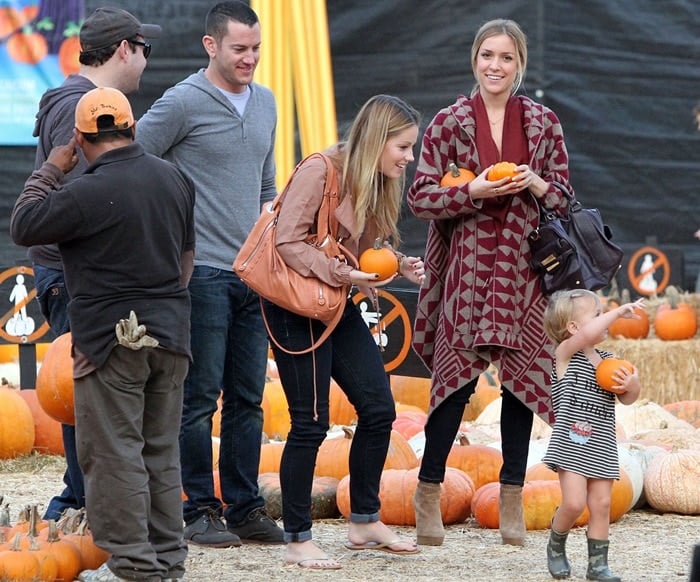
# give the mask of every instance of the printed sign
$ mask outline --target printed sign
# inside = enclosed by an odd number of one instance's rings
[[[627,268],[628,278],[631,286],[640,294],[649,296],[661,293],[669,283],[671,275],[671,268],[669,260],[665,253],[654,247],[650,246],[646,246],[637,250],[630,258]]]
[[[38,303],[34,301],[37,292],[33,285],[34,272],[30,267],[18,266],[7,269],[0,274],[0,296],[5,298],[10,305],[0,318],[0,337],[11,343],[32,343],[46,334],[49,329],[49,324],[42,317],[39,308]]]

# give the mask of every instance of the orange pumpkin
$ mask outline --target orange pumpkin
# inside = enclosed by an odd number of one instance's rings
[[[279,472],[280,468],[281,458],[284,450],[285,442],[283,441],[270,441],[261,445],[261,452],[259,466],[259,473],[275,472]]]
[[[7,42],[6,46],[8,54],[12,60],[20,63],[33,65],[38,63],[44,59],[48,53],[48,44],[45,38],[40,34],[31,32],[16,33],[11,36]]]
[[[430,378],[404,376],[391,374],[390,379],[391,390],[395,401],[405,404],[416,406],[427,413],[429,403],[431,382]]]
[[[413,504],[413,498],[418,482],[418,467],[411,469],[391,469],[383,471],[380,482],[379,498],[381,503],[380,514],[380,520],[386,524],[393,525],[415,525],[415,512]],[[445,474],[445,478],[442,486],[440,504],[443,524],[463,523],[469,516],[471,500],[474,492],[474,487],[470,477],[458,469],[447,467]],[[340,480],[336,495],[337,504],[342,515],[348,520],[350,513],[349,486],[349,476]]]
[[[640,307],[635,307],[634,313],[640,319],[622,318],[618,318],[608,327],[608,333],[611,338],[643,339],[648,336],[650,328],[650,321],[648,316],[646,310]],[[630,302],[630,297],[628,289],[624,289],[619,302],[612,300],[608,302],[608,310],[610,310]]]
[[[666,404],[662,407],[680,419],[690,423],[696,428],[700,428],[700,400],[685,400]]]
[[[13,32],[24,26],[28,21],[28,14],[23,10],[19,10],[11,5],[9,6],[3,4],[0,8],[0,39],[8,36]]]
[[[35,553],[26,551],[21,545],[21,534],[17,534],[9,543],[8,548],[0,552],[0,580],[11,580],[15,581],[26,580],[41,580],[41,569]]]
[[[663,340],[683,340],[693,338],[697,331],[697,322],[696,313],[692,306],[687,303],[681,302],[677,289],[672,286],[668,286],[666,294],[669,302],[659,305],[654,317],[654,330],[657,337]]]
[[[476,489],[489,482],[498,481],[500,470],[503,463],[502,453],[498,449],[484,445],[476,444],[470,444],[468,438],[462,434],[458,438],[458,443],[453,445],[447,458],[446,465],[452,467],[460,469],[469,475],[473,482]]]
[[[525,481],[544,480],[558,480],[558,473],[548,467],[544,462],[538,462],[527,468],[525,476]]]
[[[79,56],[81,51],[80,41],[78,36],[69,36],[63,40],[59,48],[58,57],[59,66],[63,75],[67,77],[71,74],[77,74],[80,68]]]
[[[223,404],[221,395],[217,400],[217,409],[214,414],[212,418],[212,430],[211,435],[215,437],[220,437],[221,427],[221,422],[222,406]]]
[[[492,366],[483,372],[479,377],[475,391],[471,396],[463,414],[463,420],[472,421],[476,419],[490,403],[501,396],[500,382],[497,369]]]
[[[263,431],[270,439],[286,439],[288,433],[291,427],[291,421],[286,397],[280,379],[267,381],[263,392]]]
[[[42,364],[37,373],[36,385],[37,397],[42,407],[48,415],[64,424],[75,425],[73,366],[71,351],[72,338],[69,332],[58,337],[52,342],[45,355]]]
[[[75,531],[64,535],[63,538],[76,546],[81,556],[81,570],[98,569],[109,557],[109,553],[95,544],[92,534],[88,526],[87,519],[83,519],[80,523]]]
[[[81,555],[76,546],[71,542],[60,536],[57,528],[55,522],[51,520],[47,529],[48,533],[46,541],[45,551],[53,556],[57,564],[57,581],[71,581],[76,579],[81,569]]]
[[[460,168],[454,163],[448,163],[448,170],[441,179],[440,184],[441,187],[450,187],[461,186],[476,178],[476,174],[472,171],[464,168]]]
[[[397,431],[407,440],[419,433],[423,430],[427,419],[427,415],[425,412],[407,411],[397,412],[396,418],[392,425],[393,430]]]
[[[685,515],[700,515],[700,495],[698,495],[698,483],[700,483],[700,451],[692,449],[679,449],[658,455],[650,462],[644,475],[644,490],[648,504],[658,511],[679,513]]]
[[[506,178],[513,178],[518,173],[516,169],[517,167],[516,163],[502,161],[495,164],[489,171],[487,177],[488,181],[497,181]]]
[[[10,459],[30,453],[34,444],[35,438],[34,422],[30,408],[20,395],[18,391],[3,384],[0,388],[0,459]]]
[[[34,421],[35,435],[33,450],[39,453],[45,454],[64,455],[64,448],[62,430],[60,422],[48,415],[38,401],[37,393],[35,389],[24,389],[19,391],[19,394],[29,407]]]
[[[341,479],[349,473],[349,455],[354,431],[347,427],[343,427],[343,436],[326,438],[321,445],[318,452],[314,476],[329,476]],[[384,465],[384,469],[408,469],[418,466],[418,458],[407,440],[396,431],[392,430],[389,446]]]
[[[373,247],[364,251],[360,256],[359,261],[360,270],[366,273],[376,273],[380,275],[377,280],[382,281],[389,278],[397,273],[399,268],[399,263],[397,257],[391,249],[385,246],[381,238],[375,239]]]
[[[19,349],[18,344],[14,343],[8,343],[6,344],[0,344],[0,364],[9,363],[17,363],[19,360]]]
[[[357,422],[357,414],[354,407],[350,402],[345,393],[335,381],[331,379],[329,398],[329,420],[331,424],[340,425],[349,425]]]
[[[613,374],[620,368],[624,368],[632,372],[634,371],[634,367],[629,361],[615,358],[607,358],[602,360],[596,369],[596,379],[601,388],[610,392],[617,394],[623,394],[625,390],[617,388],[617,383],[613,378]]]
[[[559,481],[551,479],[525,481],[522,492],[523,508],[526,530],[536,530],[549,528],[554,514],[562,499]],[[476,521],[483,527],[494,529],[499,528],[499,505],[500,483],[496,482],[491,482],[476,490],[472,499],[471,509]],[[631,480],[624,469],[620,469],[620,479],[614,481],[611,496],[610,518],[611,522],[616,521],[632,508],[633,494],[633,489]],[[576,527],[588,524],[589,514],[587,507],[575,522]]]

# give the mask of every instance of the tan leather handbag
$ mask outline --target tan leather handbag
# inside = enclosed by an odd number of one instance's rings
[[[338,242],[338,223],[334,213],[338,205],[338,174],[329,158],[322,154],[315,152],[298,164],[283,191],[278,194],[274,201],[265,205],[260,216],[233,263],[234,270],[243,281],[260,296],[285,309],[311,319],[315,319],[328,323],[325,331],[309,348],[298,352],[291,352],[279,344],[270,331],[266,319],[265,324],[271,341],[288,353],[306,353],[315,349],[328,337],[341,318],[347,300],[351,285],[332,286],[314,277],[305,277],[287,265],[277,251],[275,239],[277,220],[290,185],[299,167],[312,157],[322,157],[326,163],[327,171],[322,203],[318,212],[316,232],[306,237],[306,242],[331,258],[335,257],[358,265],[355,257]]]

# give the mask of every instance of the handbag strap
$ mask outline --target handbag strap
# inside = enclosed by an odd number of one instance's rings
[[[275,338],[270,327],[266,316],[262,297],[260,297],[260,302],[263,321],[270,340],[282,351],[290,355],[302,355],[308,353],[313,352],[321,345],[325,342],[335,329],[340,321],[345,309],[339,309],[335,316],[327,324],[326,328],[316,341],[313,340],[313,332],[311,332],[312,345],[307,348],[297,351],[286,348]],[[312,329],[310,325],[310,330]]]
[[[308,160],[315,157],[320,157],[324,160],[327,169],[322,201],[317,216],[317,239],[319,243],[319,248],[323,247],[322,242],[328,237],[338,242],[337,236],[339,223],[335,215],[339,202],[339,196],[338,173],[329,157],[321,153],[312,153],[299,163],[295,168],[294,173]],[[345,308],[339,309],[335,316],[327,323],[326,328],[318,339],[314,341],[312,336],[312,345],[305,349],[298,351],[293,351],[286,348],[275,338],[271,330],[265,314],[262,298],[260,297],[263,320],[270,340],[281,350],[291,355],[300,355],[315,351],[332,333],[342,317]],[[274,212],[278,215],[292,180],[290,177],[285,188],[276,198],[273,203]],[[338,247],[342,250],[345,256],[354,262],[354,266],[358,265],[357,260],[344,246],[338,243]]]

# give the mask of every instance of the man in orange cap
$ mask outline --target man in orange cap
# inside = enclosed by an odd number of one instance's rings
[[[185,377],[190,363],[190,300],[187,286],[194,264],[194,184],[173,164],[147,153],[134,141],[135,121],[127,98],[117,89],[102,87],[87,92],[76,104],[73,136],[67,144],[53,148],[46,161],[31,175],[15,205],[11,219],[11,235],[19,245],[57,244],[63,263],[67,294],[72,298],[68,310],[72,339],[77,456],[84,474],[87,514],[95,543],[111,555],[100,569],[81,572],[79,580],[87,582],[117,582],[123,580],[175,580],[184,576],[187,545],[184,539],[178,439]],[[89,165],[81,176],[63,184],[64,178],[78,164],[78,145]]]

